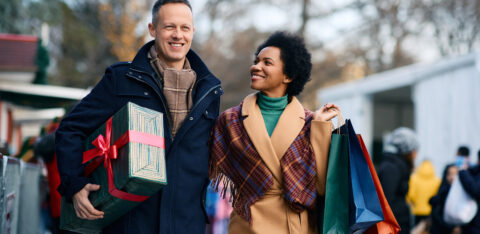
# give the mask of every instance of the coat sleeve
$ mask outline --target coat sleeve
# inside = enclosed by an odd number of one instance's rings
[[[66,197],[67,200],[71,200],[71,197],[85,186],[88,182],[87,178],[83,175],[84,168],[82,161],[84,146],[84,141],[91,133],[108,119],[114,112],[117,108],[114,100],[115,96],[113,90],[114,88],[112,70],[110,66],[106,71],[102,79],[92,90],[89,94],[85,97],[73,108],[71,112],[66,115],[61,122],[55,136],[55,149],[59,173],[61,179],[61,183],[57,189],[62,196]]]
[[[470,170],[461,170],[459,173],[459,178],[462,185],[466,192],[471,195],[474,199],[479,200],[480,198],[480,181],[475,179]]]
[[[325,195],[326,178],[328,162],[329,150],[331,141],[331,137],[333,126],[330,121],[322,121],[312,120],[311,126],[311,130],[310,139],[313,149],[315,155],[317,174],[317,181],[316,185],[317,191],[320,195]]]

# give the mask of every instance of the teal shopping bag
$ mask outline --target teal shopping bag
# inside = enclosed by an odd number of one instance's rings
[[[332,133],[327,172],[326,185],[323,220],[323,224],[319,222],[319,233],[334,234],[341,233],[341,234],[349,232],[349,179],[348,156],[348,136],[340,134],[341,133],[336,131]]]

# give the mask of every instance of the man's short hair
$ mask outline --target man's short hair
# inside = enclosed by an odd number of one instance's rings
[[[464,156],[468,157],[470,153],[470,151],[468,147],[466,146],[460,146],[457,151],[457,155],[462,156]]]
[[[305,85],[310,80],[311,68],[312,70],[311,56],[305,45],[304,38],[298,35],[282,31],[277,31],[271,35],[268,39],[259,46],[255,53],[257,57],[261,50],[267,47],[275,47],[279,48],[281,52],[280,57],[284,64],[283,73],[293,80],[287,85],[286,93],[290,96],[296,96],[301,93]]]
[[[152,8],[152,22],[156,27],[158,20],[158,12],[161,7],[162,6],[169,3],[182,3],[186,5],[192,10],[192,8],[190,2],[187,0],[157,0],[154,4]]]

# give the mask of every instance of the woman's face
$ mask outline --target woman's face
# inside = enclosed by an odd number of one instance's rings
[[[292,80],[286,76],[283,72],[284,64],[281,58],[281,50],[276,47],[266,47],[262,49],[256,58],[253,65],[250,67],[251,79],[251,88],[260,91],[264,94],[270,97],[281,97],[285,95],[288,84]]]
[[[448,184],[452,184],[453,181],[458,172],[458,168],[456,166],[452,166],[448,168],[447,176],[447,180]]]

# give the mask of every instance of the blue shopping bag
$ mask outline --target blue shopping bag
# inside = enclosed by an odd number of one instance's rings
[[[352,125],[351,121],[347,119],[345,124],[347,129],[348,136],[350,176],[349,178],[350,188],[350,217],[349,219],[351,232],[359,232],[361,233],[378,222],[383,221],[384,217],[373,179],[367,162],[363,154],[363,151]]]

